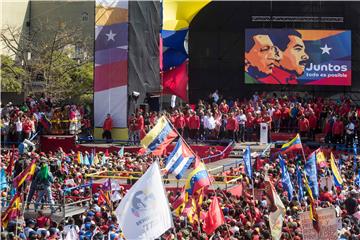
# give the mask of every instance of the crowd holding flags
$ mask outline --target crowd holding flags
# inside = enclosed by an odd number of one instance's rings
[[[194,169],[187,175],[185,185],[182,192],[172,204],[175,215],[188,217],[190,223],[203,221],[203,231],[209,235],[213,233],[217,228],[226,223],[216,194],[212,199],[208,210],[201,219],[200,212],[204,190],[211,185],[211,178],[205,165],[191,149],[170,123],[166,117],[161,117],[156,125],[141,141],[143,151],[155,155],[163,154],[166,147],[174,140],[179,137],[175,147],[166,160],[164,169],[160,170],[158,162],[154,162],[140,179],[134,184],[121,201],[115,212],[122,230],[127,239],[156,239],[173,226],[171,212],[165,192],[161,173],[172,174],[178,179],[183,178],[194,161]],[[310,204],[310,216],[315,230],[320,231],[319,219],[316,209],[315,202],[319,195],[317,167],[327,167],[326,155],[319,149],[309,155],[302,172],[299,163],[296,167],[296,180],[299,190],[297,194],[299,202],[304,199],[303,181]],[[269,202],[269,222],[272,239],[280,239],[285,215],[285,208],[269,177],[265,176],[265,195]],[[284,158],[279,153],[278,157],[281,170],[281,180],[283,188],[287,193],[289,201],[293,200],[294,187]],[[2,216],[2,222],[5,226],[10,219],[17,217],[20,209],[21,196],[17,193]],[[26,179],[30,179],[34,174],[36,166],[35,159],[34,161],[15,178],[13,184],[18,189]],[[289,151],[303,149],[299,133],[290,141],[282,145],[280,153],[285,154]],[[243,157],[245,173],[251,180],[253,177],[250,147],[247,145]],[[341,186],[343,182],[333,154],[330,154],[330,167],[336,186]],[[92,152],[90,156],[83,156],[79,151],[76,159],[80,164],[90,165],[98,163],[99,159],[96,153]],[[99,200],[106,202],[110,205],[111,180],[109,178],[100,193]],[[106,163],[108,153],[102,156],[102,164]],[[123,146],[118,153],[121,158],[124,154]],[[360,170],[358,180],[360,186]],[[353,153],[356,154],[356,146]],[[1,185],[3,172],[1,173]]]

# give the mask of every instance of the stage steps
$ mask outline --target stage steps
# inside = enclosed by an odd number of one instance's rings
[[[242,159],[243,154],[247,146],[250,146],[252,156],[260,155],[260,154],[264,153],[265,156],[268,156],[270,153],[270,149],[274,147],[274,143],[269,146],[269,144],[261,144],[257,142],[246,142],[244,143],[236,143],[229,155],[229,158],[240,158]]]
[[[56,222],[59,223],[69,217],[70,217],[84,213],[88,208],[88,206],[83,206],[83,204],[79,204],[77,205],[65,205],[65,208],[62,207],[61,210],[57,209],[56,212],[52,214],[51,211],[49,207],[45,207],[44,209],[39,208],[39,210],[41,210],[45,216],[51,216],[51,219]],[[38,215],[38,212],[36,212],[33,204],[29,205],[29,209],[25,209],[24,214],[25,219],[29,218],[33,218],[36,219]]]

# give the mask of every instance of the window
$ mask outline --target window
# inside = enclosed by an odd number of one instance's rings
[[[81,15],[81,19],[83,22],[87,22],[89,20],[89,16],[87,12],[83,12]]]

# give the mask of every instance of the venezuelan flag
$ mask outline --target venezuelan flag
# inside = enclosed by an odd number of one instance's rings
[[[302,145],[301,141],[300,136],[298,133],[292,140],[287,143],[283,144],[280,151],[283,153],[285,153],[289,151],[298,149],[302,149]]]
[[[20,213],[20,211],[21,197],[19,191],[13,198],[10,203],[8,207],[5,211],[1,216],[1,224],[3,228],[6,228],[8,224],[9,221],[16,218]]]
[[[175,131],[172,126],[165,117],[166,116],[162,116],[158,121],[157,123],[150,131],[141,141],[141,145],[143,149],[147,152],[152,152],[153,155],[162,155],[165,149],[174,139],[178,137],[178,135]]]
[[[200,163],[198,167],[196,168],[189,174],[185,184],[186,195],[192,195],[202,188],[210,185],[210,179],[207,171],[203,163]]]
[[[13,185],[15,188],[19,188],[24,182],[25,180],[29,179],[34,175],[36,168],[36,159],[32,160],[31,164],[17,176],[13,179]]]
[[[330,163],[331,169],[334,177],[334,181],[336,186],[341,186],[343,183],[343,181],[340,174],[338,169],[335,163],[334,156],[332,152],[331,151]]]

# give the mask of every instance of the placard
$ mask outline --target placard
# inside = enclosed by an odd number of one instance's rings
[[[338,230],[338,220],[337,220],[335,208],[331,207],[329,208],[316,208],[319,218],[320,232],[318,233],[313,227],[312,221],[310,217],[309,211],[300,213],[300,223],[303,234],[303,240],[338,240],[337,228]]]

